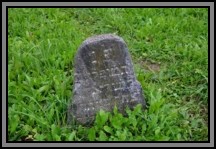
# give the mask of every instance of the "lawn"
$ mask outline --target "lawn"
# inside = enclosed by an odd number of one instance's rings
[[[208,8],[8,8],[8,140],[13,141],[24,141],[28,140],[41,141],[208,141],[208,106]],[[127,110],[128,117],[122,116],[115,108],[112,114],[101,110],[97,115],[95,122],[93,126],[67,125],[67,106],[72,97],[74,64],[74,58],[81,43],[88,37],[96,34],[112,33],[122,37],[127,44],[131,55],[134,66],[137,79],[141,83],[147,103],[147,109],[143,111],[138,105],[134,110]]]

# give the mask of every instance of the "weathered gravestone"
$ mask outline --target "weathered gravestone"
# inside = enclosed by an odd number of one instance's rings
[[[137,80],[136,80],[131,59],[129,54],[128,49],[123,39],[115,35],[109,34],[102,35],[91,37],[85,40],[80,47],[76,56],[75,61],[75,72],[74,81],[73,96],[73,100],[68,110],[68,120],[69,124],[73,119],[82,124],[88,124],[92,123],[94,119],[97,112],[101,109],[111,112],[116,105],[119,111],[123,113],[126,107],[132,108],[138,104],[142,104],[144,108],[146,104],[143,94],[141,86]]]

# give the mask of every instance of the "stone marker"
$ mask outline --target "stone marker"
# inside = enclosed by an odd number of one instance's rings
[[[105,34],[91,37],[85,40],[80,47],[75,58],[75,73],[74,80],[73,97],[72,102],[68,110],[68,120],[69,124],[72,120],[75,120],[81,124],[88,124],[92,123],[94,119],[96,114],[100,109],[111,112],[116,104],[119,111],[123,114],[126,107],[132,108],[138,104],[142,104],[144,109],[146,104],[143,94],[141,86],[136,79],[134,72],[132,63],[128,49],[123,39],[115,35],[109,34]]]

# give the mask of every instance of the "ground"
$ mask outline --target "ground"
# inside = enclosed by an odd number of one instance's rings
[[[208,140],[208,8],[108,8],[8,8],[8,139],[12,141],[35,140],[46,140],[53,141],[57,140],[66,141],[78,141],[101,140],[110,141],[115,140],[138,141],[156,141],[160,140],[175,141],[179,140],[186,141],[204,141]],[[148,108],[143,112],[138,105],[134,111],[128,111],[128,117],[124,117],[115,110],[113,115],[102,111],[98,113],[94,126],[86,127],[78,125],[68,126],[66,123],[66,115],[67,105],[72,96],[74,63],[74,57],[80,44],[88,37],[96,34],[112,33],[122,37],[127,44],[132,58],[137,79],[141,83],[147,103]]]

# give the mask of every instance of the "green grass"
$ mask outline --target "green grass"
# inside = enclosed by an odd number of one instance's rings
[[[8,135],[10,141],[33,140],[66,141],[70,140],[83,141],[94,140],[98,141],[102,140],[111,141],[115,140],[138,141],[175,141],[179,140],[184,141],[208,141],[208,19],[208,10],[203,8],[176,8],[164,9],[160,8],[126,9],[115,8],[103,9],[81,8],[71,9],[67,8],[63,9],[45,8],[40,9],[20,8],[9,8],[8,13]],[[142,85],[146,99],[148,108],[143,112],[138,105],[133,111],[127,109],[128,117],[124,117],[115,109],[113,114],[107,112],[101,111],[97,114],[96,120],[93,126],[87,127],[76,125],[68,126],[66,123],[66,116],[67,104],[71,101],[73,84],[74,58],[78,48],[84,39],[90,36],[104,33],[113,33],[122,37],[126,42],[131,53],[137,78]]]

